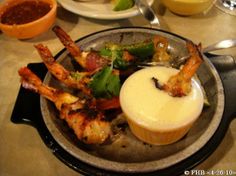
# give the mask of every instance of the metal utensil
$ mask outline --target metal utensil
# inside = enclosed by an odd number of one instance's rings
[[[149,5],[146,0],[135,0],[135,3],[138,8],[140,12],[145,18],[145,19],[149,21],[151,25],[151,27],[160,28],[160,22],[157,16],[153,10]]]
[[[204,48],[203,51],[203,53],[209,52],[222,49],[231,48],[236,46],[236,39],[226,39],[228,40],[224,40],[216,43]]]
[[[208,46],[202,49],[202,53],[205,53],[218,50],[223,49],[231,48],[236,46],[236,39],[226,39],[228,40],[223,40],[216,43]],[[155,66],[162,65],[166,65],[168,64],[169,66],[178,67],[183,63],[191,56],[187,55],[177,59],[175,59],[168,63],[156,62],[151,62],[141,63],[137,65],[140,67]]]

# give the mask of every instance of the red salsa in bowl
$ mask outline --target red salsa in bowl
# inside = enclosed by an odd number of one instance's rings
[[[50,27],[55,22],[56,16],[57,3],[56,0],[5,0],[0,6],[0,30],[9,36],[15,37],[19,39],[25,39],[34,37],[42,33],[47,31]]]
[[[47,14],[50,10],[51,9],[50,4],[47,4],[49,3],[38,1],[40,2],[34,1],[26,1],[8,8],[3,14],[1,18],[1,22],[4,24],[10,25],[17,24],[23,24],[31,22],[36,20],[42,17]]]

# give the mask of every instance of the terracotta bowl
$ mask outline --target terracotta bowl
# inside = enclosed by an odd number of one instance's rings
[[[48,30],[52,25],[55,21],[57,8],[57,4],[56,0],[5,0],[0,6],[0,28],[2,32],[9,36],[18,38],[19,39],[27,39],[32,38]],[[28,23],[22,24],[15,24],[13,25],[3,24],[1,19],[5,11],[9,8],[25,1],[37,1],[35,2],[43,1],[41,2],[49,3],[51,7],[50,11],[45,15],[42,17],[34,21]]]

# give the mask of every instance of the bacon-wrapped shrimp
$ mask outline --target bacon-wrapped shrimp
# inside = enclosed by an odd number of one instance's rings
[[[69,87],[70,87],[82,90],[85,94],[90,94],[90,90],[87,86],[87,85],[90,80],[90,78],[94,72],[77,72],[79,71],[74,72],[66,70],[63,66],[56,62],[49,49],[45,46],[41,44],[39,44],[35,45],[35,49],[36,48],[44,63],[48,69],[58,80],[62,82]]]
[[[95,52],[96,51],[84,52],[83,50],[83,53],[79,47],[80,46],[77,46],[66,32],[58,26],[54,26],[52,30],[53,30],[62,43],[67,49],[70,53],[80,65],[81,66],[85,69],[89,71],[92,71],[102,67],[108,64],[109,64],[110,61],[107,59],[100,56],[99,53]]]
[[[27,89],[29,89],[40,94],[49,100],[52,101],[60,112],[60,118],[65,120],[69,126],[69,127],[73,129],[78,139],[88,144],[100,144],[104,142],[111,134],[111,130],[110,123],[106,121],[103,112],[98,110],[96,107],[96,102],[92,99],[80,99],[68,93],[53,88],[43,84],[41,80],[30,70],[26,67],[19,69],[19,74],[21,77],[22,86]]]
[[[169,78],[168,82],[162,85],[158,84],[158,81],[153,78],[153,79],[156,83],[156,85],[158,88],[167,92],[172,96],[175,97],[181,97],[187,95],[191,90],[191,79],[194,75],[199,67],[203,60],[200,52],[198,46],[189,41],[187,43],[187,48],[189,52],[190,56],[186,63],[180,71],[175,75]]]

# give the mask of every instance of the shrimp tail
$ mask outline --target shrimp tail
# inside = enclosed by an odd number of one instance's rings
[[[56,62],[52,54],[48,48],[48,47],[45,46],[41,44],[36,44],[38,45],[34,45],[42,59],[44,63],[50,72],[59,80],[65,80],[70,74],[70,72],[68,71],[61,65]]]
[[[187,41],[186,45],[190,55],[190,57],[187,61],[183,67],[177,74],[170,77],[166,84],[156,86],[156,87],[169,93],[171,96],[176,97],[181,97],[187,95],[191,90],[191,79],[197,71],[203,61],[202,55],[201,54],[199,48],[201,48],[201,45],[198,45],[198,46],[194,44],[190,41]],[[154,79],[154,82],[157,83],[159,81]]]
[[[153,40],[155,51],[154,55],[153,56],[152,60],[157,62],[162,61],[168,61],[170,60],[170,56],[167,52],[168,46],[168,42],[167,38],[157,35],[155,36],[154,36]]]
[[[50,100],[54,102],[56,101],[56,99],[55,94],[56,90],[43,84],[39,77],[36,76],[31,70],[26,67],[24,67],[19,69],[18,73],[21,77],[21,81],[22,85],[25,89],[28,89],[40,94]]]
[[[75,43],[67,33],[60,27],[56,25],[56,26],[52,27],[54,28],[52,29],[57,36],[70,53],[80,65],[84,68],[86,67],[86,58],[84,57],[82,57],[82,53],[80,47],[75,44]]]
[[[110,63],[110,60],[102,57],[103,56],[100,56],[98,52],[94,51],[86,52],[82,52],[80,48],[63,29],[58,26],[54,26],[53,29],[53,30],[59,39],[62,43],[67,49],[79,65],[84,69],[88,71],[95,71]]]
[[[186,63],[182,69],[180,75],[181,73],[186,81],[192,80],[191,79],[194,75],[200,66],[203,61],[203,59],[199,49],[201,48],[201,44],[197,45],[190,41],[188,41],[187,44],[187,48],[189,52],[190,56]]]
[[[49,49],[45,46],[41,44],[39,44],[35,45],[35,49],[36,48],[44,63],[48,69],[58,80],[62,82],[66,85],[70,87],[82,90],[85,94],[90,94],[90,90],[86,87],[86,85],[90,80],[89,76],[90,77],[93,73],[94,72],[70,72],[67,70],[60,64],[56,62]]]

